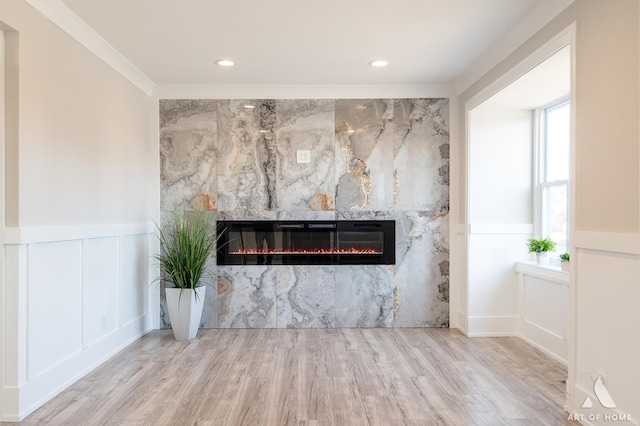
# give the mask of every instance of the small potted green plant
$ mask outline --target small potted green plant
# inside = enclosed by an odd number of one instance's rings
[[[546,256],[548,252],[555,250],[556,246],[556,242],[550,238],[548,237],[539,239],[533,238],[527,239],[528,248],[530,253],[535,253],[536,255],[538,265],[545,264],[548,260]]]
[[[570,263],[570,254],[566,252],[559,255],[561,262],[561,270],[565,272],[569,272]]]

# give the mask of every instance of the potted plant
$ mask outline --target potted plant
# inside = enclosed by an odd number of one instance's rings
[[[547,237],[538,239],[534,238],[531,238],[527,240],[529,252],[536,254],[538,266],[547,262],[546,254],[551,251],[555,250],[556,246],[556,242]]]
[[[178,340],[190,340],[196,337],[203,309],[206,288],[204,285],[207,280],[211,282],[214,275],[209,266],[209,259],[213,256],[216,242],[215,229],[203,211],[183,211],[175,211],[173,219],[170,223],[162,227],[156,225],[161,245],[161,252],[154,257],[160,262],[161,272],[158,282],[165,285],[166,299],[170,321],[174,336]]]
[[[570,254],[566,252],[559,255],[561,262],[561,270],[565,272],[569,272],[570,264],[569,265],[570,259]]]

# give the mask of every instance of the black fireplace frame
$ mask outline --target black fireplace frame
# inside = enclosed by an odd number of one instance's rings
[[[286,221],[265,221],[234,220],[217,222],[218,241],[217,256],[216,260],[218,265],[371,265],[395,265],[395,220],[364,220],[350,221],[346,220],[330,221],[302,221],[298,220]],[[232,246],[245,246],[244,242],[237,239],[230,240],[230,234],[239,234],[242,240],[243,231],[248,232],[259,233],[282,233],[282,238],[289,236],[306,236],[311,239],[317,236],[326,240],[332,238],[336,241],[334,251],[327,253],[311,252],[276,252],[230,254]],[[340,238],[344,235],[366,235],[367,231],[371,235],[375,234],[383,236],[378,243],[382,245],[382,250],[367,252],[353,252],[340,246]]]

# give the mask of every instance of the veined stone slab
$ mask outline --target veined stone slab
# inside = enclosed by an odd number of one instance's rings
[[[391,210],[393,206],[393,144],[394,125],[393,120],[393,102],[389,100],[337,100],[335,118],[336,130],[336,177],[337,187],[336,210]]]
[[[250,267],[236,266],[218,266],[218,298],[217,302],[218,314],[218,328],[276,328],[276,271],[274,267],[254,265]]]
[[[393,265],[345,265],[336,268],[335,278],[336,292],[336,327],[391,327],[393,323]]]
[[[275,209],[276,161],[274,129],[275,119],[275,100],[230,100],[221,102],[218,112],[218,138],[217,151],[219,159],[218,166],[218,210],[225,211],[270,210]],[[251,105],[255,108],[246,108]]]
[[[279,266],[277,276],[277,328],[335,328],[335,266]]]
[[[276,100],[276,124],[277,168],[276,193],[278,211],[297,211],[301,210],[330,211],[335,210],[334,113],[335,100]],[[310,151],[310,163],[297,163],[297,151]]]
[[[394,211],[419,211],[436,212],[448,209],[449,205],[449,103],[448,99],[405,99],[394,101]]]
[[[161,210],[172,210],[186,206],[195,206],[208,210],[217,210],[216,144],[217,134],[217,101],[209,100],[160,100],[160,138]]]
[[[449,265],[448,214],[431,214],[427,212],[405,212],[398,214],[396,221],[396,261],[394,279],[394,327],[444,327],[449,325]]]

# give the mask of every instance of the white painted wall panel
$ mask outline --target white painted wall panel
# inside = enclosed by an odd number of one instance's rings
[[[533,177],[533,111],[509,110],[510,111],[477,109],[470,112],[470,130],[469,149],[470,155],[469,182],[470,224],[494,223],[532,223]]]
[[[28,379],[34,378],[59,362],[81,350],[81,305],[82,301],[81,284],[82,245],[80,241],[72,241],[29,245],[28,253],[27,315],[28,353]]]
[[[120,238],[120,279],[118,295],[119,299],[119,322],[121,327],[145,314],[145,299],[148,289],[147,271],[149,260],[147,245],[148,245],[148,238],[145,234],[136,236],[128,236]]]
[[[569,297],[568,285],[556,283],[539,278],[525,275],[524,280],[524,293],[523,297],[524,307],[523,317],[528,321],[552,333],[567,339],[568,333],[569,304],[568,295]]]
[[[578,274],[576,320],[580,326],[577,331],[576,344],[580,351],[580,361],[577,367],[577,391],[592,391],[591,373],[597,373],[607,377],[606,386],[620,413],[629,413],[637,424],[640,413],[638,386],[640,382],[640,369],[637,364],[640,359],[640,310],[637,305],[640,300],[640,256],[636,254],[629,254],[579,249],[577,258]],[[584,393],[580,393],[576,400],[580,404],[584,398]]]
[[[118,238],[113,237],[84,240],[83,246],[83,347],[90,345],[107,334],[116,330],[117,326],[119,263]]]
[[[526,240],[527,236],[517,234],[513,235],[507,234],[469,234],[469,249],[471,254],[469,261],[469,316],[517,316],[517,296],[516,275],[514,267],[516,262],[527,256]]]

